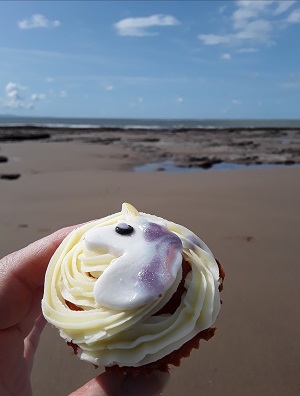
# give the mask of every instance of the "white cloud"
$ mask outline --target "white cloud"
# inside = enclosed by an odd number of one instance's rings
[[[231,40],[231,36],[229,35],[225,35],[207,34],[201,34],[199,35],[198,36],[199,40],[203,42],[206,45],[213,45],[226,44],[230,42]]]
[[[21,84],[12,82],[6,84],[4,91],[4,97],[0,98],[0,103],[2,108],[17,109],[34,109],[33,101],[40,100],[45,98],[44,94],[32,94],[30,98],[26,97],[23,92],[28,89]]]
[[[32,101],[36,101],[45,100],[46,99],[46,95],[43,93],[35,93],[31,95],[31,99]]]
[[[149,27],[150,28],[157,26],[175,26],[181,23],[174,17],[170,15],[157,14],[148,17],[144,17],[126,18],[121,20],[114,24],[114,26],[120,36],[138,36],[136,37],[148,36],[157,34],[158,33],[149,31]]]
[[[229,110],[228,108],[223,108],[225,109],[221,110],[221,114],[226,114],[224,115],[228,114]]]
[[[257,46],[274,44],[274,32],[279,29],[282,29],[284,20],[282,19],[281,15],[291,8],[297,2],[294,0],[283,0],[279,1],[271,0],[237,0],[235,3],[235,9],[228,20],[229,22],[227,32],[220,34],[216,33],[202,34],[198,35],[199,40],[205,45],[225,45],[235,46],[237,50],[240,47],[244,48],[249,45],[251,49],[255,47],[255,51],[250,50],[246,51],[239,51],[240,53],[247,52],[253,52],[257,51]],[[300,9],[292,12],[285,21],[291,23],[296,23],[300,22]]]
[[[62,98],[64,98],[68,96],[68,94],[66,90],[62,90],[59,92],[59,96]]]
[[[251,22],[249,22],[243,27],[244,28],[237,33],[236,32],[235,38],[239,40],[250,40],[254,42],[271,42],[270,37],[270,33],[272,29],[271,23],[268,21],[263,19],[259,19]]]
[[[272,1],[237,1],[237,8],[232,16],[233,24],[233,29],[237,31],[233,35],[233,39],[240,41],[250,40],[254,42],[270,42],[270,35],[272,28],[272,23],[264,17],[268,14],[270,5],[274,2]],[[264,18],[259,18],[262,14]]]
[[[253,47],[250,47],[246,48],[241,48],[236,51],[239,53],[253,53],[258,51],[258,49]]]
[[[25,87],[19,84],[13,83],[14,82],[9,82],[5,87],[5,92],[7,97],[13,100],[20,100],[21,98],[20,92],[24,90],[25,88]]]
[[[177,104],[178,103],[183,103],[184,101],[183,97],[180,96],[176,97]]]
[[[22,97],[22,96],[21,92],[25,90],[26,88],[20,84],[15,83],[13,82],[9,82],[5,87],[4,91],[5,95],[4,99],[1,100],[2,104],[3,107],[16,109],[17,108],[23,108],[25,107],[25,103]]]
[[[68,97],[68,92],[65,90],[56,91],[56,90],[51,88],[48,92],[49,96],[51,96],[53,98],[57,98],[57,97],[61,98],[65,98]],[[46,95],[45,95],[45,98],[40,97],[42,98],[39,99],[46,99]],[[43,95],[44,95],[44,94],[40,94]]]
[[[249,19],[257,17],[257,13],[258,13],[256,9],[245,7],[244,6],[239,8],[234,12],[232,16],[233,24],[233,28],[236,29],[243,29],[247,23]]]
[[[274,12],[274,15],[278,15],[283,13],[285,12],[292,6],[296,3],[296,0],[282,0],[284,1],[279,1],[277,7]]]
[[[279,3],[279,1],[269,0],[254,0],[256,1],[250,0],[237,0],[236,3],[236,4],[238,7],[250,10],[253,10],[253,12],[259,12],[263,11],[269,6],[273,3]],[[286,0],[282,0],[284,1]]]
[[[287,17],[286,21],[289,23],[300,23],[300,8],[298,8],[291,12],[291,14]]]
[[[218,11],[219,11],[220,14],[223,14],[225,11],[227,7],[227,4],[225,4],[221,6]]]
[[[236,99],[232,99],[232,104],[237,105],[241,105],[242,102],[241,101]]]
[[[21,29],[45,28],[56,28],[60,26],[61,24],[62,23],[58,20],[51,20],[47,19],[44,15],[40,14],[33,14],[29,19],[25,19],[21,21],[18,22],[18,27]]]
[[[47,77],[45,78],[47,79],[45,79],[47,83],[52,83],[54,80],[54,78],[49,76]]]
[[[232,58],[230,53],[224,53],[221,55],[221,59],[224,60],[231,60]]]
[[[140,96],[141,97],[138,97],[133,101],[130,103],[130,107],[135,108],[142,108],[142,106],[143,108],[144,98]]]
[[[112,85],[107,85],[105,88],[106,91],[110,91],[114,90],[114,86]]]

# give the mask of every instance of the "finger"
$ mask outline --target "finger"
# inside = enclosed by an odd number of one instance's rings
[[[41,287],[37,289],[32,293],[32,300],[28,311],[22,320],[21,319],[17,325],[16,325],[20,331],[21,334],[24,340],[27,336],[28,336],[32,329],[36,320],[42,312],[41,306],[41,302],[43,294],[43,287]]]
[[[79,226],[72,226],[60,230],[8,256],[7,256],[0,261],[0,329],[7,328],[17,323],[24,318],[28,311],[31,304],[33,291],[37,288],[43,285],[45,273],[47,266],[51,257],[64,238],[74,229]]]
[[[29,372],[31,372],[33,364],[34,356],[38,346],[40,338],[40,336],[46,324],[46,320],[44,318],[42,314],[40,314],[38,318],[37,318],[33,327],[31,331],[24,341],[24,357],[28,367]]]
[[[136,396],[140,395],[147,396],[159,396],[167,384],[169,380],[170,376],[168,372],[153,371],[152,373],[142,372],[137,376],[127,375],[124,379],[122,383],[120,395]]]
[[[169,373],[164,372],[154,371],[149,373],[143,372],[136,376],[120,374],[110,371],[102,374],[95,378],[73,393],[69,396],[141,396],[139,395],[148,396],[157,396],[161,394],[169,379]]]

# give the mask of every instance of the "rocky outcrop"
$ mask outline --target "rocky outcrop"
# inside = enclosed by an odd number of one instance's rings
[[[8,162],[8,158],[2,155],[0,155],[0,163],[3,163]]]
[[[10,174],[0,174],[0,179],[11,180],[15,180],[20,178],[21,176],[21,174],[17,173],[12,173]]]
[[[52,136],[50,134],[46,132],[30,131],[17,131],[5,130],[1,130],[0,135],[0,141],[3,142],[21,141],[28,140],[37,140],[48,139]]]
[[[188,158],[188,166],[191,167],[200,167],[204,169],[208,169],[212,167],[213,165],[224,162],[219,158],[215,157],[210,157],[206,156],[198,157],[192,156]]]

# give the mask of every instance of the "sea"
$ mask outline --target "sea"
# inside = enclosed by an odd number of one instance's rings
[[[140,119],[96,118],[63,118],[41,117],[21,117],[0,115],[0,126],[30,126],[60,128],[103,128],[107,127],[111,128],[132,129],[144,129],[159,130],[163,129],[174,130],[183,128],[204,129],[213,129],[217,128],[221,129],[230,128],[300,128],[300,119],[222,119]]]

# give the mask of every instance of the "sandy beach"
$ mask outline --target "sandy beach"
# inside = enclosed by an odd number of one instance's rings
[[[300,166],[238,170],[209,170],[187,173],[152,172],[148,173],[133,172],[131,167],[142,163],[142,152],[118,143],[102,144],[84,144],[78,141],[67,142],[57,138],[47,141],[2,142],[0,154],[10,159],[0,164],[0,173],[22,175],[16,180],[0,180],[1,257],[64,226],[82,222],[118,212],[123,201],[131,202],[138,210],[158,215],[183,225],[195,232],[205,241],[225,268],[226,276],[222,294],[223,306],[216,324],[217,330],[215,337],[208,342],[202,341],[199,350],[195,350],[189,358],[183,360],[179,368],[171,368],[171,380],[163,394],[167,396],[178,396],[183,394],[212,396],[223,395],[299,395],[299,286],[299,238]],[[32,375],[33,395],[58,396],[66,395],[99,373],[101,369],[80,361],[60,338],[56,330],[46,325],[36,357]],[[283,155],[285,159],[297,162],[295,151],[297,146],[293,143],[293,149]],[[167,152],[180,152],[177,146],[167,146]],[[196,154],[185,146],[186,152],[190,159]],[[247,143],[236,147],[252,148],[246,136]],[[145,163],[153,155],[148,149]],[[278,145],[278,156],[285,147]],[[152,152],[161,152],[155,147]],[[161,151],[164,144],[160,139]]]

